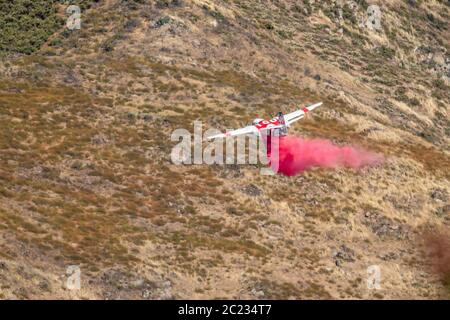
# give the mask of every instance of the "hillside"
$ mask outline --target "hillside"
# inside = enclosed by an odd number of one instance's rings
[[[450,222],[450,89],[450,7],[448,1],[353,1],[127,0],[71,1],[82,8],[81,30],[67,30],[65,7],[60,1],[0,1],[0,40],[0,299],[128,299],[231,298],[251,299],[352,299],[442,298],[450,296],[449,247],[444,247]],[[293,177],[260,175],[257,165],[174,165],[171,161],[171,133],[179,127],[192,131],[196,119],[206,128],[237,128],[260,116],[271,118],[278,111],[289,112],[303,104],[324,101],[324,105],[291,128],[290,135],[328,139],[339,145],[357,145],[385,155],[384,164],[362,169],[310,170]],[[66,268],[77,264],[81,271],[81,290],[65,289]],[[381,30],[365,27],[368,6],[377,3],[382,11]],[[367,267],[381,266],[381,290],[367,290]]]

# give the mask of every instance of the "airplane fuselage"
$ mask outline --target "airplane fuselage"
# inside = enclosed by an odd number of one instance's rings
[[[269,129],[273,127],[281,125],[280,124],[280,120],[279,122],[278,118],[274,118],[270,120],[262,120],[255,124],[255,126],[258,130]]]
[[[284,120],[283,114],[280,112],[278,116],[272,119],[268,120],[264,120],[256,119],[253,121],[254,125],[258,130],[260,135],[263,132],[267,132],[266,135],[272,135],[276,131],[278,136],[282,136],[287,134],[287,126]]]
[[[271,120],[255,119],[252,124],[245,127],[210,136],[208,139],[224,138],[232,136],[243,135],[264,135],[283,136],[287,135],[287,131],[292,123],[303,118],[307,112],[311,111],[323,104],[323,103],[321,102],[303,108],[290,113],[284,115],[283,113],[279,112],[277,117],[270,119]]]

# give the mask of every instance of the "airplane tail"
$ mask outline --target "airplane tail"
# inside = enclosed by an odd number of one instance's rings
[[[286,136],[287,134],[287,124],[285,120],[284,116],[282,112],[279,112],[278,115],[278,119],[281,126],[281,127],[278,131],[278,135],[281,136]]]
[[[288,126],[285,120],[284,116],[282,112],[279,112],[277,116],[278,120],[281,126],[273,129],[270,129],[263,138],[266,148],[268,158],[270,159],[271,157],[273,146],[272,146],[275,142],[276,146],[279,140],[279,138],[287,135]]]

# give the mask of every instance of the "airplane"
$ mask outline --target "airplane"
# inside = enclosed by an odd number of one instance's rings
[[[220,134],[207,137],[208,141],[209,140],[220,138],[224,138],[233,136],[246,135],[260,135],[264,134],[270,136],[286,136],[289,127],[293,123],[303,118],[305,115],[307,113],[322,105],[324,103],[320,102],[303,108],[288,114],[283,115],[280,111],[277,116],[271,120],[257,119],[253,120],[252,125],[247,126],[236,130],[229,131],[225,133]]]

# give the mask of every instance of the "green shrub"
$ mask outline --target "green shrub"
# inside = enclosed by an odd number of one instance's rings
[[[53,33],[62,26],[63,22],[56,14],[55,0],[18,0],[14,1],[0,0],[0,30],[3,30],[0,34],[0,52],[9,52],[29,54],[37,50],[48,38]]]
[[[67,5],[79,5],[82,11],[87,9],[94,3],[100,2],[97,0],[75,0],[71,1],[57,0],[0,0],[0,54],[17,53],[30,54],[38,50],[48,39],[51,35],[64,26],[64,18],[57,16],[57,4]]]

